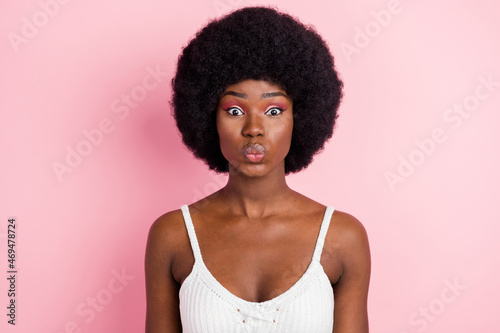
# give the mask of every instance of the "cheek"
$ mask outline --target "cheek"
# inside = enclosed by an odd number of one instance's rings
[[[288,120],[288,122],[283,125],[283,140],[288,140],[286,141],[291,142],[293,130],[293,118],[292,118]]]
[[[216,126],[217,132],[219,136],[219,140],[222,141],[221,138],[224,137],[227,130],[224,122],[222,118],[221,119],[220,111],[218,111],[216,115]]]
[[[293,127],[293,122],[289,122],[281,125],[280,124],[280,128],[276,128],[276,132],[275,142],[277,142],[277,144],[278,150],[280,155],[287,155],[289,151],[292,137]]]
[[[218,119],[217,120],[217,129],[219,140],[219,145],[222,152],[225,157],[227,158],[226,154],[230,151],[229,147],[231,146],[231,142],[233,141],[232,136],[232,132],[225,122]]]
[[[219,132],[219,142],[220,148],[224,154],[227,148],[229,147],[229,141],[231,140],[228,140],[229,138],[225,132]]]

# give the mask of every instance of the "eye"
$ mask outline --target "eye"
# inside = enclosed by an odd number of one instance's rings
[[[239,108],[235,107],[231,107],[225,110],[224,111],[228,112],[230,115],[235,116],[243,115],[244,114],[242,110]]]
[[[274,107],[267,110],[265,114],[273,116],[277,116],[283,112],[284,110],[280,108],[276,107]]]

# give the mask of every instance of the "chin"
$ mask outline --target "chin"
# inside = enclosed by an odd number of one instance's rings
[[[275,172],[281,166],[277,165],[272,167],[265,163],[241,163],[238,167],[232,166],[229,172],[230,175],[242,175],[251,178],[258,178],[263,177]],[[284,172],[284,165],[283,167],[283,174]]]

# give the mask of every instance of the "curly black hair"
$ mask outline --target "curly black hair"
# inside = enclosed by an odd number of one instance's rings
[[[285,173],[296,172],[308,166],[316,153],[324,147],[324,143],[332,136],[338,108],[342,97],[343,84],[334,67],[334,60],[325,42],[312,27],[307,27],[289,15],[267,7],[247,7],[235,11],[217,20],[213,20],[200,30],[183,50],[178,60],[176,76],[172,79],[173,94],[172,103],[173,113],[184,143],[197,157],[205,161],[210,169],[220,172],[228,172],[228,162],[221,153],[216,124],[216,112],[220,95],[230,85],[249,79],[264,80],[282,87],[293,100],[293,110],[294,124],[290,149],[285,159]]]

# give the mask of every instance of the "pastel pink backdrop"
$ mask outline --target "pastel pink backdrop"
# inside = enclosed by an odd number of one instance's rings
[[[272,4],[315,26],[330,46],[346,87],[335,136],[307,170],[287,178],[291,186],[309,197],[355,215],[364,223],[370,238],[373,265],[369,301],[370,331],[388,333],[441,332],[499,332],[498,308],[500,263],[499,156],[500,56],[498,6],[495,2],[445,1],[262,1],[249,0],[163,1],[99,1],[27,0],[0,4],[0,82],[1,138],[0,259],[3,275],[7,273],[7,218],[14,215],[18,220],[17,238],[18,290],[16,327],[7,324],[7,279],[0,278],[1,332],[143,332],[145,308],[143,261],[148,226],[161,214],[210,194],[224,183],[225,178],[210,172],[183,147],[169,109],[170,83],[179,51],[206,21],[243,5]],[[127,103],[125,95],[134,96]]]

